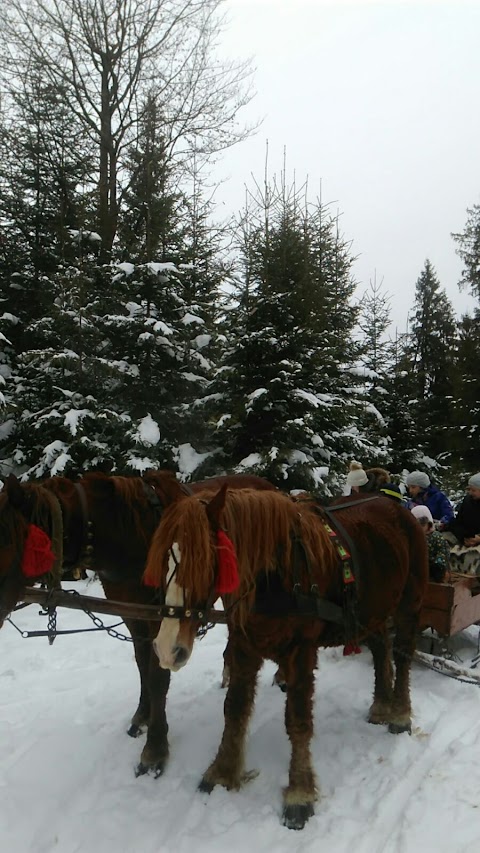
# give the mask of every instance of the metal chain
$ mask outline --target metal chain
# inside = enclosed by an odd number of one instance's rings
[[[57,618],[56,607],[48,607],[48,598],[43,610],[39,610],[39,614],[48,616],[47,631],[24,631],[16,625],[10,617],[7,617],[7,621],[25,638],[47,636],[51,646],[57,636],[67,634],[76,634],[102,630],[115,639],[128,642],[133,642],[133,638],[115,630],[116,626],[123,624],[123,620],[112,626],[105,625],[103,621],[92,612],[82,606],[83,612],[91,619],[96,628],[86,629],[77,629],[61,630],[57,631]],[[76,590],[64,590],[72,595],[81,596]],[[138,637],[134,639],[150,642],[150,638]],[[30,605],[21,605],[21,607],[26,606]]]
[[[124,624],[123,620],[113,626],[105,625],[101,618],[86,608],[82,606],[82,610],[91,620],[96,628],[89,629],[77,629],[61,630],[57,631],[57,618],[56,607],[48,607],[48,599],[43,609],[39,611],[41,615],[48,615],[47,630],[30,632],[24,631],[16,625],[10,617],[7,617],[7,621],[25,638],[44,636],[48,636],[49,644],[52,645],[57,635],[86,633],[93,631],[104,631],[112,638],[127,642],[139,641],[150,642],[150,637],[133,637],[120,632],[116,630],[116,626]],[[216,624],[211,622],[199,627],[196,637],[201,640]],[[80,593],[75,590],[64,590],[69,594],[81,597]],[[20,607],[30,606],[25,604]]]
[[[49,645],[52,645],[56,637],[57,633],[57,609],[54,605],[54,607],[48,607],[47,613],[48,611],[47,633]]]
[[[91,611],[82,606],[83,612],[89,617],[97,629],[106,631],[105,632],[110,636],[115,639],[128,642],[133,642],[133,638],[117,631],[113,627],[105,625],[102,620]],[[66,590],[71,594],[77,596],[81,595],[75,590]],[[147,639],[145,638],[136,638],[139,639]],[[80,628],[79,633],[82,632]]]
[[[196,634],[196,639],[200,640],[204,638],[206,636],[207,632],[214,628],[216,623],[211,622],[206,624],[199,627]]]

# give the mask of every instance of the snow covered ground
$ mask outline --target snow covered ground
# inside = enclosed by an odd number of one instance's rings
[[[266,664],[262,672],[249,736],[248,768],[257,768],[260,774],[239,793],[216,789],[210,796],[196,792],[199,778],[216,751],[222,728],[223,693],[219,687],[225,630],[219,625],[196,645],[191,663],[172,678],[168,707],[172,758],[162,778],[133,777],[143,739],[133,740],[124,734],[137,702],[138,683],[131,645],[99,634],[59,637],[51,648],[45,639],[22,639],[8,623],[0,633],[0,850],[12,853],[144,853],[318,853],[323,850],[333,853],[474,853],[480,849],[480,688],[457,682],[414,665],[412,677],[414,735],[390,736],[384,727],[372,727],[365,720],[373,689],[370,653],[344,659],[339,649],[321,653],[317,679],[313,752],[321,794],[315,814],[302,832],[292,832],[281,825],[281,787],[286,783],[289,749],[283,723],[284,696],[271,682],[274,665]],[[457,640],[458,651],[466,666],[477,648],[477,629],[471,628]],[[35,604],[17,614],[16,621],[27,630],[45,626]],[[58,628],[92,625],[80,612],[60,610]],[[100,594],[97,583],[89,583],[88,594]]]

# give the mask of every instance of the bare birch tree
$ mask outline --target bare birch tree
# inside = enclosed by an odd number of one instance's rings
[[[103,259],[108,260],[116,233],[124,183],[122,164],[126,148],[135,140],[146,93],[155,91],[163,122],[162,135],[167,141],[169,158],[180,160],[189,156],[192,151],[207,158],[243,139],[250,130],[238,124],[238,113],[251,99],[250,84],[252,69],[249,61],[224,61],[217,54],[217,40],[225,22],[219,13],[224,0],[3,0],[0,22],[4,36],[0,51],[0,68],[4,93],[21,85],[31,64],[42,67],[45,80],[63,92],[73,120],[81,122],[94,145],[96,160],[92,165],[92,177],[98,188],[98,230],[101,237]]]

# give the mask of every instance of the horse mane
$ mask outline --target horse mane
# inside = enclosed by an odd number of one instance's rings
[[[109,516],[123,534],[124,530],[131,530],[136,535],[148,543],[151,533],[150,515],[146,515],[146,511],[149,507],[146,489],[141,477],[137,476],[130,477],[109,475],[102,472],[90,472],[75,481],[85,489],[93,520],[95,520],[96,505],[100,510],[102,503],[108,508]],[[78,498],[75,492],[75,483],[67,478],[61,477],[53,477],[45,481],[44,486],[55,494],[64,507],[72,507],[78,505]]]
[[[0,495],[0,529],[2,532],[2,541],[11,542],[15,542],[18,538],[22,538],[26,537],[27,531],[27,522],[22,513],[20,513],[12,506],[8,500],[7,495],[4,493]]]
[[[5,492],[0,495],[0,525],[10,541],[14,541],[21,537],[26,536],[28,523],[32,523],[47,531],[51,531],[52,525],[52,504],[53,498],[45,488],[43,483],[21,483],[26,506],[28,510],[28,521],[24,514],[11,504]]]
[[[254,601],[256,576],[261,572],[269,572],[281,567],[283,581],[287,590],[292,588],[292,536],[298,535],[313,571],[320,571],[336,562],[335,551],[312,500],[306,499],[299,502],[280,492],[243,489],[227,491],[221,522],[236,549],[240,581],[240,586],[234,597],[241,600],[240,608],[235,608],[235,617],[242,621]],[[144,577],[148,583],[164,588],[172,543],[179,543],[181,558],[176,581],[185,591],[186,603],[190,606],[205,599],[213,585],[216,562],[215,544],[205,504],[212,497],[211,492],[202,492],[169,505],[165,511],[151,543]]]
[[[149,542],[152,531],[152,507],[148,500],[148,492],[141,476],[126,477],[93,472],[84,476],[79,482],[85,486],[87,493],[92,495],[92,505],[94,506],[95,499],[105,499],[109,504],[110,515],[122,532],[130,530],[137,536],[145,542]],[[153,524],[157,523],[154,518]]]

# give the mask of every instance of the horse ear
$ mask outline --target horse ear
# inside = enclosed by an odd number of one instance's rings
[[[227,486],[225,483],[207,505],[206,510],[211,525],[214,529],[218,529],[220,526],[220,516],[225,504],[227,490]]]
[[[148,472],[144,475],[144,479],[154,490],[164,506],[166,506],[177,501],[186,496],[186,492],[184,487],[178,480],[174,472],[170,471],[152,471]]]
[[[20,483],[16,476],[12,473],[10,473],[7,478],[5,484],[7,496],[10,503],[15,509],[21,509],[25,500],[24,492]]]

